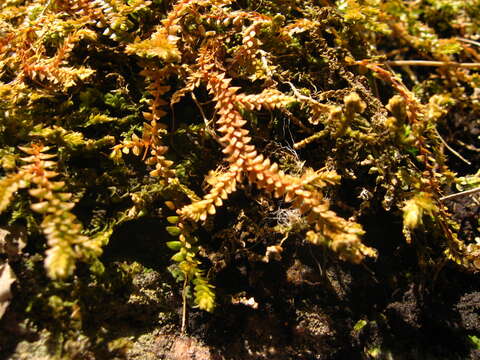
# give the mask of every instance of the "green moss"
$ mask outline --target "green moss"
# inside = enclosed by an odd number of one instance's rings
[[[306,213],[298,214],[294,222],[280,216],[285,204],[253,186],[247,176],[238,176],[240,196],[222,200],[203,229],[175,213],[185,205],[198,202],[231,164],[223,159],[226,139],[220,139],[218,119],[225,106],[212,96],[202,66],[214,65],[233,81],[226,85],[239,87],[236,93],[254,96],[268,90],[289,98],[288,103],[271,104],[273,94],[253,105],[246,100],[231,105],[243,119],[258,153],[269,154],[283,172],[299,179],[311,169],[326,169],[342,176],[341,181],[305,186],[312,191],[325,186],[325,197],[343,218],[356,220],[360,234],[364,219],[386,210],[403,226],[406,239],[422,254],[424,248],[434,248],[422,262],[430,264],[450,259],[469,270],[478,270],[478,244],[465,242],[441,201],[442,193],[455,182],[462,191],[477,185],[478,173],[457,178],[447,165],[445,149],[436,129],[460,110],[462,114],[478,113],[479,69],[449,65],[479,61],[476,45],[461,39],[475,39],[480,30],[480,1],[403,1],[398,0],[278,1],[208,1],[178,2],[109,0],[109,6],[92,5],[69,8],[58,2],[27,0],[0,3],[0,200],[3,224],[26,226],[31,250],[20,262],[20,294],[32,296],[19,305],[38,326],[60,329],[59,343],[89,331],[95,316],[92,310],[103,312],[101,304],[125,289],[125,301],[152,301],[144,294],[129,299],[131,279],[150,272],[140,263],[105,262],[101,255],[123,223],[142,218],[155,218],[164,223],[158,239],[175,265],[170,268],[177,278],[185,281],[183,293],[192,288],[192,303],[211,311],[215,307],[211,283],[222,262],[219,250],[241,240],[221,237],[222,226],[241,226],[240,215],[245,209],[262,219],[277,213],[270,228],[278,232],[255,245],[251,259],[262,259],[277,235],[303,240],[310,229]],[[123,353],[130,345],[130,337],[111,338],[106,334],[101,340],[104,351]],[[413,64],[397,68],[394,61],[438,61],[426,69]],[[415,241],[428,231],[435,237],[427,244]],[[215,62],[204,55],[207,47],[214,48]],[[24,150],[44,146],[36,155]],[[54,250],[58,252],[54,266],[50,260]]]

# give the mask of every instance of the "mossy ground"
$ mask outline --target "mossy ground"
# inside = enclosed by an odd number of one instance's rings
[[[188,335],[180,335],[179,328],[182,302],[178,287],[166,270],[168,256],[159,244],[156,220],[141,220],[123,225],[104,254],[105,274],[93,277],[86,269],[71,282],[60,285],[61,291],[50,286],[42,273],[41,263],[31,258],[29,268],[14,268],[20,279],[14,290],[14,299],[1,323],[3,336],[0,345],[4,359],[182,359],[371,359],[477,359],[479,355],[473,341],[479,332],[480,288],[477,275],[468,274],[448,265],[435,277],[418,266],[412,249],[402,249],[403,239],[390,237],[395,219],[385,214],[370,219],[373,236],[389,240],[382,250],[382,259],[355,266],[327,261],[324,252],[313,246],[286,246],[283,259],[266,264],[260,260],[252,261],[244,251],[237,249],[229,263],[217,274],[216,281],[220,303],[214,315],[193,309],[189,313]],[[246,227],[244,237],[255,237]],[[52,297],[61,294],[57,304],[52,303]],[[257,305],[247,302],[252,297]]]
[[[479,55],[480,1],[417,0],[226,1],[212,0],[172,1],[8,0],[0,4],[0,211],[0,272],[8,264],[17,278],[10,290],[0,285],[0,305],[10,303],[0,320],[0,359],[133,359],[204,360],[305,359],[480,359],[479,203],[475,194],[443,200],[444,195],[479,187],[480,148]],[[256,149],[277,164],[285,179],[298,181],[307,171],[327,169],[333,180],[322,185],[305,182],[303,189],[327,200],[331,223],[347,225],[328,239],[317,228],[311,242],[307,234],[320,223],[285,199],[246,176],[213,212],[203,221],[193,221],[176,209],[187,209],[214,186],[230,164],[223,159],[227,145],[219,139],[221,111],[212,91],[236,85],[237,111]],[[371,248],[379,253],[354,265],[338,259]],[[200,310],[195,285],[207,293],[207,312]],[[188,304],[186,334],[181,334],[184,294]],[[202,62],[221,74],[215,77],[202,69]],[[214,60],[208,56],[213,43],[218,48]],[[339,246],[351,227],[356,233]],[[210,296],[207,280],[215,286],[215,297]],[[267,93],[270,97],[247,97]]]

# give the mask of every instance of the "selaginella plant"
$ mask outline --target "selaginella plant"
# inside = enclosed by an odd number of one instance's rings
[[[50,279],[64,279],[74,273],[76,261],[94,262],[117,224],[146,215],[166,217],[171,238],[165,244],[174,251],[172,272],[183,284],[184,305],[192,282],[195,305],[210,312],[215,308],[215,293],[200,259],[208,257],[209,246],[197,233],[198,226],[212,218],[235,192],[253,186],[274,207],[287,206],[304,224],[281,235],[323,246],[341,259],[355,263],[378,256],[373,244],[367,247],[361,218],[379,207],[402,216],[406,241],[415,244],[416,233],[429,226],[441,240],[435,245],[449,258],[470,270],[478,270],[480,245],[462,241],[441,197],[457,179],[447,166],[443,143],[436,126],[457,103],[469,104],[472,100],[465,89],[480,82],[473,63],[461,64],[459,60],[480,57],[468,42],[439,38],[433,29],[419,20],[420,12],[427,19],[434,16],[418,2],[384,1],[305,1],[300,4],[290,1],[264,1],[254,7],[227,0],[180,0],[161,7],[157,1],[29,1],[8,1],[0,6],[0,148],[4,175],[0,183],[0,211],[8,211],[5,217],[11,223],[25,218],[31,233],[42,232],[46,240],[45,268]],[[407,68],[402,79],[390,66],[424,66],[420,59],[411,63],[387,56],[400,53],[406,48],[439,69],[437,76],[417,80]],[[265,144],[279,144],[293,151],[297,160],[293,167],[265,150]],[[215,152],[215,145],[224,155],[215,165],[204,164],[193,152]],[[179,104],[194,108],[191,118],[175,118]],[[203,196],[197,195],[204,170],[209,170]],[[464,39],[479,29],[473,20],[463,35]],[[475,7],[465,6],[464,16],[474,19]],[[163,213],[175,211],[169,218],[154,211],[164,201]],[[355,201],[341,199],[345,187]],[[416,93],[405,84],[417,83]],[[83,204],[75,217],[75,203]]]
[[[270,110],[287,108],[290,104],[299,103],[309,108],[308,101],[281,92],[273,86],[267,87],[257,94],[248,95],[240,92],[241,88],[233,86],[229,73],[236,71],[239,66],[269,72],[271,59],[260,51],[261,42],[257,33],[276,25],[273,18],[251,12],[233,11],[227,7],[228,2],[182,1],[176,4],[151,37],[143,41],[128,46],[126,50],[144,57],[152,57],[168,64],[156,71],[148,67],[144,73],[151,82],[149,89],[153,97],[149,111],[144,117],[151,122],[148,128],[156,128],[158,119],[165,113],[158,108],[162,103],[159,96],[169,90],[163,84],[166,76],[176,76],[182,79],[187,73],[186,86],[173,96],[175,100],[198,87],[205,86],[215,102],[215,129],[222,135],[218,140],[223,147],[226,166],[209,177],[210,190],[204,197],[178,209],[179,253],[173,257],[178,262],[184,278],[202,282],[202,272],[197,269],[198,262],[194,258],[190,236],[185,233],[185,221],[205,221],[208,215],[214,215],[216,211],[244,179],[276,197],[282,197],[304,215],[311,228],[306,235],[306,239],[315,244],[328,246],[343,259],[359,262],[366,256],[376,256],[374,250],[362,244],[360,237],[363,233],[361,225],[353,221],[342,218],[329,209],[329,203],[321,191],[323,187],[338,183],[340,177],[332,170],[318,170],[306,169],[302,175],[286,175],[277,164],[258,152],[251,142],[247,122],[241,112],[249,112],[264,109]],[[148,146],[157,142],[143,137],[141,145],[137,136],[114,149],[114,157],[122,149],[133,147],[139,155],[143,148],[154,156],[163,155],[165,147],[159,152],[154,144],[149,151]],[[195,286],[197,306],[206,310],[212,310],[214,302],[206,297],[214,295],[209,291],[201,291],[207,287],[203,284]],[[157,166],[154,174],[171,179],[170,161],[149,161]],[[193,31],[187,30],[194,25],[186,22],[188,15],[199,13],[210,7],[209,12],[195,19],[198,28]],[[230,58],[222,44],[232,42],[239,36],[235,57]],[[206,23],[214,30],[202,29]],[[199,48],[195,49],[197,42],[201,42]],[[316,102],[312,98],[313,108]]]

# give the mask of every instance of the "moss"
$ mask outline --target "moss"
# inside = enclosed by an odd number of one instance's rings
[[[4,1],[0,6],[0,196],[1,224],[25,227],[28,237],[27,250],[12,263],[19,278],[17,297],[24,298],[12,310],[51,334],[58,345],[52,352],[77,356],[82,350],[124,356],[130,351],[130,334],[117,334],[110,324],[97,342],[90,335],[114,312],[103,304],[113,301],[126,314],[151,323],[131,308],[162,312],[161,323],[176,320],[175,307],[179,301],[211,311],[225,300],[215,298],[213,287],[217,274],[232,264],[227,248],[237,255],[242,248],[249,261],[288,261],[288,244],[301,247],[305,241],[322,247],[326,258],[368,262],[383,245],[366,233],[367,221],[382,211],[389,212],[396,226],[394,237],[405,235],[401,248],[411,246],[418,252],[418,263],[433,269],[449,260],[469,271],[478,271],[480,249],[473,236],[462,240],[462,232],[444,204],[444,196],[456,184],[464,191],[478,183],[478,174],[466,169],[457,177],[441,134],[458,116],[478,116],[478,42],[480,2],[434,0],[407,2],[397,0],[247,1],[75,1]],[[118,254],[139,255],[130,249],[152,250],[138,239],[143,236],[155,242],[155,251],[135,259],[115,259]],[[172,261],[171,271],[180,283],[173,289],[163,273]],[[144,234],[141,225],[155,221],[157,239]],[[121,233],[131,227],[134,241],[130,248]],[[241,232],[245,219],[262,224]],[[154,273],[156,290],[147,282]]]

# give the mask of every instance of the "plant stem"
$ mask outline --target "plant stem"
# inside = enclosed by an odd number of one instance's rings
[[[463,191],[458,193],[451,194],[440,198],[440,201],[444,201],[445,200],[454,198],[467,195],[471,195],[480,192],[480,187],[476,187],[476,188],[468,190]]]
[[[480,68],[480,63],[462,63],[454,62],[440,61],[418,60],[397,60],[395,61],[385,61],[384,64],[392,66],[445,66],[449,66],[465,68]]]
[[[181,329],[181,333],[185,335],[186,329],[187,307],[187,295],[186,297],[187,285],[188,281],[187,277],[185,277],[182,292],[182,314]]]

